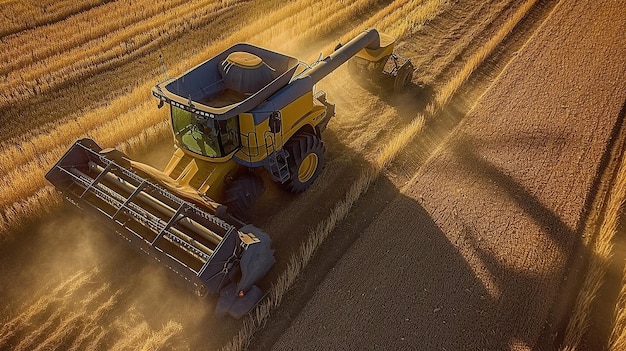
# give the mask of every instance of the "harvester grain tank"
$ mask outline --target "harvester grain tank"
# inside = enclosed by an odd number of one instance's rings
[[[255,285],[275,263],[269,235],[248,222],[254,203],[264,190],[262,172],[289,192],[300,193],[312,185],[322,169],[325,151],[322,135],[329,121],[335,114],[335,106],[328,101],[324,91],[316,91],[314,85],[350,59],[350,71],[389,80],[397,91],[411,80],[413,69],[411,62],[393,53],[395,39],[370,28],[324,58],[309,66],[290,56],[246,43],[236,44],[174,79],[167,79],[154,87],[151,92],[159,101],[159,107],[168,104],[176,149],[163,171],[134,161],[115,149],[103,149],[90,139],[78,140],[45,176],[76,207],[94,214],[125,240],[175,273],[198,294],[219,293],[218,312],[238,318],[249,311],[262,297],[264,293]]]

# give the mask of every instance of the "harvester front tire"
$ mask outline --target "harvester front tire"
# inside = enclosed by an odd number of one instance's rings
[[[231,214],[246,222],[252,221],[253,217],[253,207],[257,200],[265,190],[262,179],[252,173],[243,173],[236,177],[229,186],[226,191],[226,199],[225,204]]]
[[[321,139],[314,135],[309,133],[301,132],[293,136],[285,145],[285,149],[289,153],[288,164],[290,174],[290,178],[282,185],[286,190],[293,193],[301,193],[311,186],[320,173],[324,163],[325,148]]]

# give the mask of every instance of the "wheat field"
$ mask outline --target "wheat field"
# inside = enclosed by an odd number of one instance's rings
[[[337,42],[345,42],[365,29],[375,27],[398,38],[401,46],[456,2],[447,0],[263,1],[230,0],[149,2],[145,0],[71,1],[42,1],[37,4],[6,0],[0,0],[0,15],[9,18],[0,29],[0,121],[10,126],[0,131],[0,239],[9,240],[35,220],[60,208],[61,198],[43,176],[75,140],[88,136],[104,147],[116,147],[133,156],[150,151],[160,142],[171,140],[167,111],[157,109],[149,90],[165,76],[157,57],[164,56],[168,76],[176,76],[237,42],[249,42],[292,54],[310,63],[321,53],[329,54]],[[502,0],[491,4],[477,1],[472,13],[459,19],[459,28],[470,17],[491,9],[488,20],[476,26],[452,47],[434,45],[424,49],[424,57],[434,57],[419,81],[433,87],[433,95],[424,110],[392,123],[402,131],[398,133],[377,130],[374,122],[356,126],[351,118],[329,125],[329,129],[365,162],[352,184],[310,232],[271,287],[267,298],[243,322],[224,350],[244,350],[298,280],[299,275],[324,241],[371,186],[420,133],[425,123],[443,110],[472,75],[511,33],[538,1],[532,0],[516,3],[511,0]],[[105,272],[93,268],[70,271],[66,279],[37,290],[21,307],[3,317],[0,332],[0,348],[9,347],[16,350],[66,349],[71,350],[145,350],[166,349],[187,336],[185,330],[191,322],[175,319],[156,324],[131,300],[132,290],[108,283]],[[499,28],[477,48],[467,50],[490,22],[509,9],[513,9]],[[592,302],[580,301],[582,317],[571,324],[568,336],[573,350],[585,328],[585,310]],[[618,350],[624,343],[623,291],[620,314],[611,340],[612,350]],[[110,81],[103,85],[93,84],[85,96],[98,98],[91,101],[61,95],[86,88],[81,82],[93,83],[104,73]],[[373,93],[366,105],[354,111],[363,113],[372,106],[390,116],[397,112]],[[336,94],[337,98],[357,104],[360,100],[331,81],[319,85]],[[608,244],[616,222],[606,224],[600,242]],[[587,296],[595,296],[598,279],[585,283]],[[618,214],[624,196],[611,199],[610,210]],[[201,39],[202,46],[185,45],[180,42],[190,38]],[[611,247],[601,247],[598,256],[605,258]],[[123,318],[116,318],[122,309],[126,311]],[[41,112],[51,106],[53,111]]]

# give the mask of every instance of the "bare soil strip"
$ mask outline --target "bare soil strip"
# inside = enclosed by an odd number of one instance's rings
[[[565,266],[581,234],[577,232],[590,187],[597,173],[600,159],[619,113],[625,88],[624,49],[616,38],[601,33],[618,33],[624,21],[616,14],[624,12],[623,4],[607,1],[598,6],[590,3],[562,3],[530,43],[524,47],[450,139],[441,153],[425,165],[406,192],[397,196],[343,257],[319,287],[309,303],[276,345],[275,349],[314,349],[321,345],[348,345],[356,349],[400,349],[414,347],[422,349],[531,349],[535,347],[566,270]],[[308,341],[302,335],[316,335]]]

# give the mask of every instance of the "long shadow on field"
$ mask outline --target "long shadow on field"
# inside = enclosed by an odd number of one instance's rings
[[[474,170],[474,174],[485,181],[493,182],[498,188],[504,190],[515,203],[517,207],[532,217],[532,218],[550,238],[556,242],[562,250],[568,250],[571,246],[571,241],[574,236],[573,230],[554,212],[542,203],[537,197],[532,194],[514,179],[492,164],[473,152],[474,146],[471,142],[467,140],[454,146],[454,151],[468,168]]]
[[[509,344],[494,345],[498,349],[510,347],[516,344],[529,346],[538,350],[551,349],[557,335],[547,335],[545,331],[554,332],[564,328],[560,307],[556,300],[566,301],[575,299],[577,283],[567,281],[568,268],[580,240],[587,213],[583,214],[577,222],[576,228],[572,228],[552,209],[510,175],[489,161],[478,152],[479,147],[500,147],[488,141],[477,143],[472,139],[465,139],[452,146],[452,152],[461,163],[461,169],[470,171],[467,176],[479,184],[487,184],[500,207],[502,214],[493,212],[489,205],[478,212],[486,214],[483,220],[500,222],[497,232],[485,232],[485,225],[478,226],[474,223],[461,223],[463,236],[491,277],[498,292],[497,297],[492,302],[490,321],[496,322],[498,333],[493,335],[505,340],[509,340]],[[539,138],[541,144],[563,141],[559,135]],[[510,148],[517,141],[524,145],[530,144],[527,137],[507,139]],[[537,175],[537,182],[548,179],[548,175]],[[559,189],[542,189],[548,195]],[[574,273],[579,267],[569,267]],[[596,190],[592,189],[593,199]],[[506,214],[509,218],[501,218]],[[561,302],[560,306],[568,305]]]
[[[532,345],[532,341],[521,338],[517,330],[524,326],[523,316],[527,308],[528,292],[535,291],[536,281],[522,272],[511,271],[470,244],[471,250],[451,234],[443,231],[420,202],[399,192],[389,180],[381,176],[352,211],[350,215],[324,243],[283,305],[274,313],[265,330],[257,334],[259,339],[255,340],[253,350],[316,350],[321,348],[331,350],[351,349],[356,350],[440,350],[507,349],[518,342],[522,345]],[[477,259],[483,262],[494,277],[493,283],[478,278],[483,265],[475,263]],[[498,285],[504,292],[499,296],[493,294],[494,284]],[[500,276],[507,277],[507,281],[499,281]],[[542,299],[537,294],[532,299]]]

